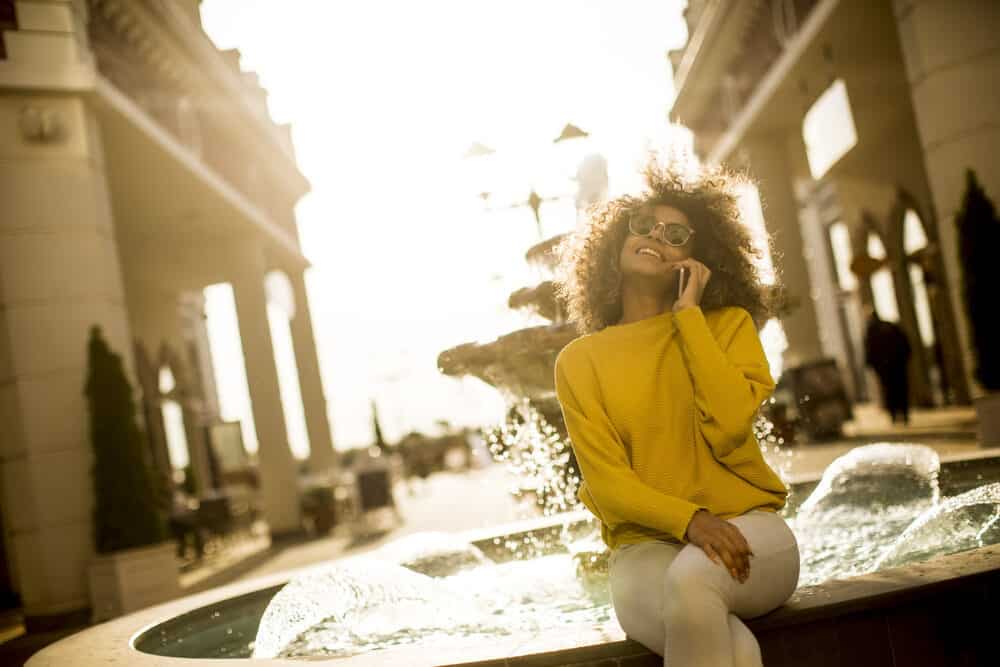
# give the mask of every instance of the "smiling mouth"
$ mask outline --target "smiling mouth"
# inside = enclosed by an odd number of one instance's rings
[[[661,254],[656,251],[652,249],[647,247],[643,247],[636,251],[636,254],[641,255],[647,255],[655,258],[662,262],[664,258]]]

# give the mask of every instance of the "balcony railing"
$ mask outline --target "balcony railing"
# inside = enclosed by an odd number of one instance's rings
[[[691,122],[698,130],[722,132],[726,130],[749,101],[764,77],[784,51],[786,45],[797,33],[819,0],[768,0],[763,2],[750,20],[738,51],[717,81],[702,117]]]

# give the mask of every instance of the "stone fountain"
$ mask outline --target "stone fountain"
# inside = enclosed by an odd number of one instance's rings
[[[556,298],[554,277],[557,260],[554,250],[568,234],[560,234],[544,240],[529,248],[525,256],[527,263],[550,277],[532,287],[521,288],[510,295],[507,305],[512,309],[532,312],[548,320],[550,324],[516,330],[486,344],[465,344],[442,352],[438,358],[438,368],[447,375],[457,377],[472,375],[497,388],[514,408],[526,401],[559,435],[564,442],[568,441],[561,411],[555,396],[554,379],[554,366],[556,358],[563,347],[579,335],[574,325],[567,322],[565,306]],[[577,185],[575,199],[576,218],[579,222],[589,208],[606,200],[608,191],[608,160],[600,153],[590,153],[581,160],[572,179]],[[558,141],[587,135],[571,125],[567,125]],[[528,199],[540,228],[538,205],[540,201],[536,194],[534,203]]]
[[[565,440],[566,432],[554,387],[554,366],[556,358],[563,347],[579,335],[574,325],[567,322],[565,307],[556,296],[553,277],[557,259],[553,251],[566,235],[561,233],[530,247],[525,256],[527,262],[551,277],[534,286],[522,288],[512,293],[508,300],[508,306],[513,309],[533,312],[550,321],[550,324],[525,328],[511,332],[485,344],[468,343],[443,351],[438,358],[438,368],[447,375],[457,377],[472,375],[497,388],[512,405],[524,398]]]

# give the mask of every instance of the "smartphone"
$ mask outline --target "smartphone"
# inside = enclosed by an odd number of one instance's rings
[[[678,289],[677,298],[679,299],[683,293],[686,286],[686,281],[687,271],[688,271],[686,267],[682,267],[679,269],[678,282]]]

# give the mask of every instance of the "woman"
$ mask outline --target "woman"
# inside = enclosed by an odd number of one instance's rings
[[[755,325],[772,313],[771,291],[761,284],[755,262],[759,254],[740,218],[735,191],[738,179],[722,172],[704,172],[689,178],[653,164],[645,173],[649,191],[639,197],[623,197],[607,204],[588,225],[561,245],[559,292],[584,335],[567,345],[558,356],[555,373],[557,395],[582,476],[579,498],[600,521],[603,540],[611,550],[609,579],[615,612],[626,634],[660,655],[670,667],[710,667],[762,665],[758,642],[741,620],[764,614],[783,604],[798,585],[799,553],[794,535],[778,512],[784,505],[788,490],[764,459],[751,428],[759,405],[771,395],[774,385]],[[677,284],[681,268],[686,271],[684,285]]]

